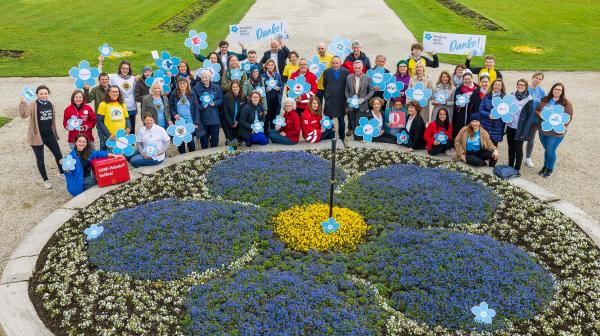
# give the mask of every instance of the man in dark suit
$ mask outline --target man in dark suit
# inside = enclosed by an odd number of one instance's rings
[[[324,98],[324,114],[332,118],[337,118],[338,122],[337,125],[339,137],[342,141],[345,139],[345,117],[347,106],[345,92],[346,80],[350,73],[347,69],[341,67],[342,63],[340,58],[337,56],[333,56],[331,63],[331,68],[324,71],[323,76]]]
[[[361,116],[365,116],[368,109],[368,101],[373,96],[374,92],[370,79],[367,75],[363,73],[363,62],[357,59],[353,64],[354,73],[348,76],[346,81],[345,92],[346,98],[352,98],[355,94],[358,98],[359,108],[349,108],[348,113],[349,129],[346,135],[351,136]],[[355,134],[355,141],[360,139]]]
[[[272,40],[270,44],[270,50],[266,51],[261,59],[260,63],[263,65],[270,59],[274,60],[277,67],[277,71],[281,74],[285,68],[290,51],[284,44],[282,39],[278,39],[276,40]]]
[[[217,54],[220,59],[223,69],[226,69],[228,65],[228,60],[231,55],[236,55],[239,61],[244,61],[247,57],[247,51],[244,45],[240,42],[239,44],[242,49],[242,53],[241,54],[233,52],[228,50],[230,44],[226,41],[220,41],[219,46],[219,51]],[[208,58],[200,54],[193,54],[198,61],[203,62]]]

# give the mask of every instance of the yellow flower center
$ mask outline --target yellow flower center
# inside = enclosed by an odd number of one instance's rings
[[[311,249],[321,252],[329,250],[354,250],[357,244],[362,243],[368,227],[362,217],[357,213],[349,209],[336,207],[333,208],[333,217],[339,225],[339,229],[334,232],[326,233],[324,232],[322,223],[329,219],[329,206],[326,204],[313,204],[302,206],[296,206],[280,213],[274,218],[274,232],[287,246],[295,250],[306,252]]]

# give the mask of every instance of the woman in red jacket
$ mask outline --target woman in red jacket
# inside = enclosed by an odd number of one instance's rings
[[[71,148],[74,148],[74,142],[75,136],[81,133],[85,134],[87,138],[93,144],[94,140],[92,131],[96,124],[96,116],[91,106],[85,103],[84,98],[84,93],[80,90],[76,90],[72,93],[71,100],[71,104],[65,109],[63,123],[64,128],[68,130],[68,141]]]
[[[300,116],[308,105],[310,98],[316,95],[318,90],[316,77],[313,73],[309,71],[308,66],[308,62],[306,58],[301,58],[299,61],[299,68],[296,72],[292,73],[288,80],[295,80],[298,76],[302,75],[305,77],[306,83],[310,84],[311,89],[307,92],[299,96],[295,97],[297,107],[296,110]],[[288,87],[288,93],[289,91],[289,85]]]
[[[452,133],[452,124],[449,120],[449,114],[447,109],[444,107],[437,112],[436,120],[428,125],[424,133],[424,138],[427,150],[430,155],[437,155],[453,148]],[[445,142],[441,139],[439,137],[440,132],[444,132],[446,136]]]
[[[335,136],[334,127],[327,129],[324,128],[321,123],[322,115],[322,106],[317,96],[312,96],[308,102],[308,106],[301,115],[301,123],[302,135],[307,142],[316,143],[324,139],[331,139]]]
[[[295,109],[296,107],[295,100],[290,98],[284,98],[281,115],[285,120],[285,125],[280,127],[276,125],[275,130],[269,131],[269,137],[272,142],[287,145],[293,145],[299,143],[300,129],[300,119]]]

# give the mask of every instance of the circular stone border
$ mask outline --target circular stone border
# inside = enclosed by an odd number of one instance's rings
[[[53,235],[60,227],[81,209],[86,207],[105,194],[120,186],[114,185],[103,188],[94,187],[75,197],[53,212],[29,231],[23,240],[12,254],[0,279],[0,335],[9,336],[49,336],[53,335],[42,322],[30,300],[28,291],[29,281],[35,270],[37,259],[42,250]],[[600,224],[581,209],[566,201],[562,200],[555,194],[521,177],[507,180],[512,184],[526,191],[542,202],[550,205],[575,222],[579,228],[600,248]],[[146,175],[151,175],[160,170],[175,164],[198,157],[225,152],[227,147],[222,146],[179,155],[168,159],[164,164],[150,167],[136,168],[130,168],[130,178],[134,180]],[[300,143],[294,146],[272,145],[265,147],[253,147],[251,151],[268,152],[286,150],[300,151],[311,149],[317,150],[330,148],[331,141],[325,141],[314,144]],[[353,144],[348,148],[359,147],[372,148],[393,151],[399,151],[399,146],[391,144]],[[474,168],[492,176],[492,169],[488,167]],[[424,150],[414,151],[413,155],[429,156]],[[444,156],[435,159],[446,161],[451,161],[450,157]],[[343,144],[339,142],[337,147],[344,148]]]

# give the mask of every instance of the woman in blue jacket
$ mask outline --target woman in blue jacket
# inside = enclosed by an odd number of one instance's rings
[[[502,119],[493,119],[491,116],[491,112],[493,108],[492,99],[496,97],[504,98],[506,91],[504,83],[502,79],[496,79],[491,86],[492,88],[490,92],[485,95],[480,104],[479,112],[481,119],[481,126],[489,133],[491,140],[496,147],[502,141],[504,136],[505,124]]]
[[[67,190],[71,195],[76,196],[95,185],[96,185],[96,181],[92,172],[91,163],[92,160],[100,158],[115,157],[123,157],[104,151],[94,150],[89,140],[85,134],[77,134],[74,139],[74,147],[70,154],[75,160],[74,170],[65,170]]]
[[[219,141],[220,121],[220,115],[219,110],[223,103],[223,96],[220,87],[211,81],[211,74],[208,70],[202,69],[200,75],[200,80],[193,90],[197,97],[198,101],[200,120],[201,123],[204,127],[206,134],[200,137],[200,140],[202,149],[207,149],[210,140],[210,148],[218,146]],[[205,102],[205,96],[212,96],[212,99],[208,99]]]
[[[189,80],[184,77],[178,77],[176,84],[176,89],[170,94],[169,101],[171,117],[174,121],[181,119],[185,120],[186,123],[193,123],[196,128],[195,135],[199,138],[207,134],[204,128],[200,121],[198,99],[195,93],[191,91]],[[191,140],[187,145],[188,152],[192,152],[196,149],[195,141]],[[182,143],[178,147],[179,154],[182,154],[186,152],[186,143]]]

